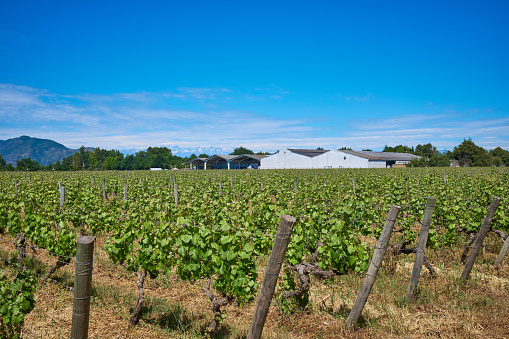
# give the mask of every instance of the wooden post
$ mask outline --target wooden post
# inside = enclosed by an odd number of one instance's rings
[[[390,210],[381,235],[374,252],[373,257],[360,291],[347,320],[346,326],[347,330],[354,330],[363,308],[364,307],[368,297],[377,275],[378,271],[381,266],[392,232],[395,223],[400,210],[400,206],[393,205]]]
[[[486,217],[477,236],[468,258],[463,271],[460,278],[464,280],[468,279],[470,273],[483,242],[486,235],[489,231],[491,227],[491,223],[498,207],[500,203],[501,198],[494,196],[492,202],[488,210]]]
[[[60,191],[61,185],[61,181],[58,181],[58,187]]]
[[[65,199],[65,188],[66,187],[62,186],[60,188],[60,208],[63,208],[64,207]]]
[[[294,182],[294,190],[296,194],[298,190],[297,189],[297,179],[295,179]]]
[[[496,266],[501,264],[509,248],[509,235],[508,235],[495,261],[494,265]]]
[[[15,180],[15,194],[17,198],[18,195],[18,180]]]
[[[91,173],[91,185],[93,186],[95,183],[95,179],[93,175]]]
[[[270,255],[260,291],[257,299],[256,306],[250,326],[247,339],[260,339],[264,325],[275,289],[277,281],[286,252],[296,220],[294,217],[287,215],[283,215],[277,231],[272,251]]]
[[[352,178],[353,191],[355,194],[355,178]]]
[[[174,185],[174,193],[175,207],[178,207],[178,188],[176,182]]]
[[[128,187],[128,186],[126,183],[124,186],[124,201],[127,201]]]
[[[447,181],[446,174],[444,171],[444,184],[447,184]]]
[[[431,220],[436,202],[436,198],[432,197],[428,197],[427,201],[423,220],[418,245],[416,251],[416,256],[412,272],[411,278],[406,297],[408,301],[414,302],[414,291],[417,287],[424,258],[424,255],[428,237],[430,226]]]
[[[222,184],[219,180],[219,196],[222,196]]]
[[[264,183],[265,182],[261,181],[261,189],[263,192],[264,188]]]
[[[71,338],[87,338],[88,336],[89,317],[90,307],[90,300],[92,289],[92,279],[93,257],[93,253],[95,238],[91,236],[81,236],[77,242],[77,247],[75,271],[74,290]]]
[[[103,200],[106,200],[105,185],[105,180],[103,177],[102,182],[102,186]]]

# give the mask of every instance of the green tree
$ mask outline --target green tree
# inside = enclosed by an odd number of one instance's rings
[[[342,147],[337,150],[350,150],[351,152],[352,148],[346,147]]]
[[[500,147],[497,147],[489,152],[489,153],[491,157],[491,161],[494,166],[501,166],[502,164],[509,167],[509,151],[505,150]],[[501,165],[500,163],[501,161],[502,163]]]
[[[2,158],[2,156],[0,153],[0,168],[4,167],[6,164],[6,160]]]
[[[253,154],[255,153],[251,150],[241,146],[234,149],[234,151],[229,155],[236,155],[249,154]]]
[[[40,169],[41,167],[37,161],[36,160],[32,160],[29,158],[24,158],[16,161],[16,166],[17,170],[22,171],[36,171]]]
[[[198,156],[200,158],[209,158],[210,156],[206,154],[203,153]]]
[[[398,145],[394,147],[392,147],[385,145],[383,152],[387,152],[404,153],[409,153],[413,154],[414,152],[414,151],[413,147],[406,146],[402,145]]]
[[[466,166],[483,167],[491,165],[488,151],[483,148],[478,146],[469,138],[464,140],[461,144],[454,148],[453,153],[453,158],[459,161],[461,166]]]

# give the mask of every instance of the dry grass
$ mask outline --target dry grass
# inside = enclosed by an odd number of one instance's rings
[[[423,268],[415,304],[408,303],[405,298],[413,263],[414,256],[388,254],[361,317],[358,331],[348,332],[344,330],[346,320],[364,278],[355,274],[336,277],[332,282],[321,282],[313,278],[309,304],[306,309],[289,316],[279,316],[276,300],[270,310],[264,330],[264,338],[388,338],[404,337],[417,338],[431,337],[448,338],[509,338],[509,267],[507,258],[501,267],[495,269],[492,264],[500,248],[500,240],[491,234],[486,240],[485,250],[481,252],[470,278],[466,283],[458,280],[463,266],[458,263],[462,248],[427,253],[438,273],[434,278]],[[163,276],[145,281],[146,301],[139,326],[134,327],[128,326],[130,313],[136,302],[137,292],[134,274],[129,273],[121,266],[112,263],[104,250],[104,238],[98,238],[95,249],[93,287],[89,333],[90,338],[200,338],[212,318],[208,301],[201,290],[206,281],[184,282],[174,275]],[[73,264],[60,269],[52,278],[57,282],[49,282],[39,286],[36,297],[38,305],[26,318],[24,338],[69,338],[72,315],[72,293],[64,287],[73,285]],[[232,305],[225,308],[226,319],[217,338],[245,338],[255,306],[251,304],[240,307]],[[30,268],[42,274],[55,260],[41,250]],[[3,248],[15,249],[6,243],[11,239],[5,235],[0,238]],[[12,268],[1,266],[6,272]]]

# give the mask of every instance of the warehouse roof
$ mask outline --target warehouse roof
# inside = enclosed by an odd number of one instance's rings
[[[340,150],[342,152],[369,159],[370,160],[375,160],[398,161],[410,161],[413,159],[419,159],[419,156],[407,153],[387,152],[360,151]]]
[[[237,156],[233,155],[214,155],[205,160],[208,162],[212,160],[218,161],[225,160],[226,162],[230,162],[230,161]]]
[[[306,149],[287,149],[290,151],[297,154],[309,157],[314,157],[320,155],[329,151],[330,150],[324,150]]]
[[[190,160],[185,162],[184,164],[187,165],[187,164],[191,164],[195,162],[204,162],[208,159],[206,158],[194,158]]]
[[[264,158],[268,156],[267,155],[263,155],[247,154],[241,154],[243,155],[238,155],[231,159],[230,161],[235,161],[244,160],[247,158],[249,158],[254,159],[259,161]]]

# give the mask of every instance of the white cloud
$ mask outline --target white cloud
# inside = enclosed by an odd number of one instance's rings
[[[333,149],[345,146],[359,150],[364,148],[379,149],[386,145],[402,144],[412,146],[429,142],[441,149],[445,147],[451,149],[470,136],[476,144],[488,148],[500,147],[509,148],[509,117],[487,118],[490,109],[457,111],[453,106],[442,110],[435,105],[430,106],[434,112],[430,114],[406,114],[375,119],[367,118],[346,112],[339,116],[326,116],[327,119],[317,120],[316,115],[308,118],[280,118],[262,115],[248,110],[232,109],[219,102],[228,96],[247,107],[251,107],[246,93],[238,93],[222,88],[180,88],[175,92],[154,92],[120,93],[108,95],[85,94],[79,95],[59,95],[45,90],[8,84],[0,84],[0,139],[4,140],[22,135],[52,139],[72,148],[86,146],[108,148],[135,148],[140,149],[152,146],[219,147],[229,149],[241,145],[256,150],[273,151],[287,147],[321,147]],[[282,90],[273,87],[255,89],[259,92]],[[210,107],[210,99],[217,104]]]

